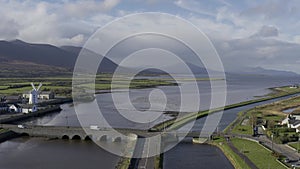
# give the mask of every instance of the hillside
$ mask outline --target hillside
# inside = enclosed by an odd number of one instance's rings
[[[37,76],[44,76],[71,75],[78,55],[81,49],[80,47],[57,47],[52,45],[46,44],[34,44],[28,43],[18,40],[12,41],[0,41],[0,77],[15,77],[30,76],[28,77]],[[106,58],[104,58],[100,66],[101,67],[100,72],[112,72],[118,66],[110,60]]]
[[[71,76],[73,71],[76,60],[78,55],[82,49],[81,47],[67,46],[58,47],[47,44],[34,44],[28,43],[18,40],[12,41],[0,41],[0,77],[25,77],[56,76]],[[244,75],[256,75],[279,76],[299,76],[295,73],[286,71],[270,70],[259,67],[254,68],[246,67],[241,70],[237,70],[226,72],[227,75],[231,74]],[[104,58],[100,64],[98,72],[102,72],[109,73],[113,72],[119,66],[108,58]],[[191,63],[187,63],[193,73],[202,76],[207,76],[207,72],[205,68],[195,65]],[[182,70],[181,66],[176,64],[168,67],[171,72],[180,74]],[[164,72],[154,69],[150,69],[142,72],[146,74],[164,74]],[[120,68],[122,72],[127,73],[135,70],[132,68],[125,68]],[[87,54],[98,57],[96,53],[86,50]],[[212,70],[213,74],[217,75],[220,73]]]

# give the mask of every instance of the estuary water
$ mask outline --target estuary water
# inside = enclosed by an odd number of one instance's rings
[[[0,168],[5,169],[38,168],[36,169],[68,168],[80,169],[83,168],[114,168],[120,158],[107,152],[90,142],[55,140],[50,140],[38,138],[19,138],[0,143]],[[230,163],[220,150],[214,147],[206,145],[195,145],[184,142],[177,145],[176,147],[165,154],[164,167],[172,169],[182,166],[190,168],[233,168]],[[230,104],[252,99],[256,96],[261,96],[271,92],[267,88],[298,83],[298,79],[294,78],[274,78],[262,76],[249,76],[245,77],[228,77],[227,82],[227,99],[226,104]],[[118,111],[112,103],[112,98],[111,93],[97,95],[97,100],[102,112],[113,127],[136,128],[148,128],[158,122],[171,118],[169,115],[162,115],[149,124],[134,123],[127,120],[118,114]],[[43,125],[78,126],[80,125],[73,107],[70,103],[62,106],[62,111],[27,122],[28,124]],[[130,98],[134,107],[139,110],[147,110],[149,107],[149,94],[154,89],[138,89],[130,91]],[[174,111],[180,106],[180,92],[177,86],[164,86],[156,88],[161,90],[167,95],[168,103],[165,110]],[[205,111],[210,105],[210,91],[209,82],[205,81],[198,82],[200,90],[201,99],[200,109]],[[231,109],[233,110],[224,112],[222,119],[219,125],[220,130],[226,127],[229,123],[233,121],[239,109]],[[197,120],[193,130],[198,130],[202,128],[205,118]],[[130,107],[125,106],[121,111],[139,113]],[[157,113],[162,113],[165,109],[160,109],[150,110],[150,112]],[[86,114],[82,114],[86,119],[90,120],[92,125],[93,118]],[[180,85],[190,85],[188,82]],[[245,109],[250,107],[244,107]]]
[[[100,148],[91,141],[86,142],[74,140],[49,140],[42,138],[33,138],[23,137],[21,138],[13,139],[0,144],[0,168],[3,169],[64,169],[68,168],[77,169],[97,169],[101,168],[106,169],[114,168],[120,158],[107,152]]]
[[[150,109],[145,115],[152,115],[156,113],[160,115],[157,119],[150,121],[145,124],[133,122],[123,117],[119,112],[126,114],[138,115],[142,112],[149,109],[150,105],[149,100],[149,96],[153,88],[139,89],[134,89],[129,91],[130,100],[133,106],[133,107],[128,106],[126,99],[124,99],[124,104],[120,103],[121,109],[116,108],[112,99],[112,93],[107,93],[96,95],[97,102],[104,117],[112,127],[121,128],[131,128],[146,129],[161,121],[172,118],[168,115],[162,113],[166,111],[179,111],[181,104],[181,95],[179,88],[176,86],[162,86],[155,88],[164,92],[167,99],[167,103],[164,107],[161,97],[155,98],[157,104],[156,109]],[[273,78],[261,76],[250,76],[248,77],[229,77],[227,80],[227,91],[219,91],[217,88],[217,92],[226,92],[227,97],[226,100],[226,105],[253,99],[257,96],[263,96],[271,91],[267,88],[292,84],[297,83],[298,79],[290,78]],[[88,113],[80,113],[76,114],[74,107],[70,104],[61,105],[62,111],[34,120],[27,122],[30,124],[38,125],[75,126],[81,126],[78,120],[78,116],[82,119],[89,121],[91,125],[95,123],[95,119],[94,114]],[[211,103],[210,84],[208,81],[198,81],[200,97],[200,110],[205,110],[209,109]],[[180,85],[189,87],[192,83],[186,82]],[[194,95],[193,90],[186,92],[187,95]],[[189,112],[188,104],[184,109]],[[193,103],[192,99],[187,101],[187,103],[189,102]],[[115,93],[123,93],[119,91]],[[187,97],[188,100],[191,97]]]

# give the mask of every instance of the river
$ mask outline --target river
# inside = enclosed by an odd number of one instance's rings
[[[204,168],[202,169],[211,168],[215,169],[222,168],[233,169],[233,166],[226,160],[224,160],[224,156],[218,148],[208,145],[199,145],[191,144],[192,141],[187,139],[181,143],[180,143],[173,149],[164,154],[164,168],[179,168],[177,169],[184,168],[187,164],[189,169],[199,169]],[[262,102],[226,110],[223,113],[223,115],[218,127],[220,131],[225,129],[236,117],[239,112],[245,110],[251,109],[258,105],[265,104],[280,100],[291,97],[292,96],[288,96],[280,98],[274,99]],[[206,117],[197,119],[192,129],[194,131],[199,131],[201,130],[206,119]],[[178,130],[187,131],[184,129],[189,127],[189,124],[185,125]],[[191,143],[189,145],[185,142]]]
[[[0,169],[36,168],[40,169],[61,168],[114,168],[119,158],[107,152],[90,142],[55,140],[50,140],[38,138],[19,138],[0,143]],[[228,169],[233,167],[225,156],[215,147],[204,145],[195,145],[184,142],[177,145],[176,147],[165,154],[164,167],[172,169],[181,166],[190,166],[187,168],[224,168],[225,165]],[[227,104],[230,104],[252,99],[256,96],[261,96],[270,92],[267,88],[272,87],[286,85],[290,85],[297,83],[297,79],[289,78],[269,78],[262,76],[251,76],[235,78],[230,76],[227,80]],[[170,118],[168,115],[164,115],[147,125],[130,122],[119,116],[117,111],[111,103],[111,93],[97,95],[98,103],[106,116],[114,127],[142,128],[147,128],[152,125],[165,119]],[[41,125],[80,126],[76,115],[72,105],[66,104],[62,106],[62,111],[51,115],[32,120],[26,123]],[[148,95],[153,89],[140,89],[131,91],[130,96],[132,102],[135,107],[141,110],[149,108]],[[178,87],[174,86],[157,87],[166,93],[168,100],[167,110],[176,110],[178,106],[177,102],[180,101]],[[237,112],[243,109],[247,109],[255,105],[251,105],[225,111],[218,128],[222,130],[235,119]],[[201,97],[201,109],[203,110],[209,107],[209,82],[203,81],[199,82]],[[205,118],[197,120],[193,130],[199,130],[202,126]],[[136,111],[125,107],[122,111]],[[165,110],[151,110],[154,112],[161,112]],[[181,85],[190,85],[187,83]]]
[[[254,77],[251,76],[247,77],[241,77],[237,78],[229,77],[227,80],[227,96],[226,105],[253,99],[257,96],[263,96],[271,91],[267,88],[292,84],[297,83],[297,79],[281,78],[267,78],[263,76]],[[145,129],[157,123],[170,118],[169,116],[163,114],[157,119],[149,124],[145,124],[137,123],[127,120],[121,116],[116,107],[114,106],[111,93],[97,94],[97,102],[103,115],[112,127],[127,128],[132,128]],[[76,114],[71,104],[62,105],[63,111],[30,121],[31,124],[41,125],[72,126],[80,126],[77,116],[81,118],[83,117],[92,123],[95,120],[94,116],[87,113],[83,114]],[[165,111],[178,111],[180,104],[180,92],[176,86],[160,86],[162,87],[156,87],[164,92],[168,100],[166,108],[162,106],[158,109],[148,111],[150,112],[155,113],[161,113]],[[142,111],[150,108],[148,99],[149,93],[154,89],[150,88],[145,89],[136,89],[130,91],[130,99],[135,108]],[[208,109],[210,105],[210,83],[207,81],[199,81],[198,83],[201,103],[199,108],[202,110]],[[121,111],[126,113],[130,112],[133,113],[137,113],[137,111],[123,103]],[[185,85],[190,86],[189,82],[180,85]],[[192,94],[192,91],[186,93]],[[221,93],[225,91],[217,91]]]
[[[86,168],[89,169],[96,169],[103,168],[105,169],[114,168],[116,164],[119,159],[119,157],[106,152],[100,148],[91,141],[89,142],[85,142],[74,140],[68,140],[64,141],[60,140],[49,140],[42,138],[33,138],[23,137],[21,138],[13,139],[0,144],[0,168],[3,169],[65,169],[63,168],[82,169]]]

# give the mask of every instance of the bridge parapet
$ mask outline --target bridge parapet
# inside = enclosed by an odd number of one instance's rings
[[[175,131],[153,132],[148,132],[147,130],[129,129],[116,129],[102,128],[98,130],[87,128],[89,127],[81,128],[83,127],[49,126],[26,125],[21,128],[18,125],[0,124],[0,127],[3,128],[8,129],[17,133],[24,134],[31,136],[40,137],[56,138],[63,139],[77,139],[86,140],[90,139],[95,141],[118,142],[123,142],[135,140],[137,139],[137,136],[148,137],[157,135],[161,135],[164,140],[170,141],[177,142],[179,137],[208,138],[212,135],[216,135],[216,133],[212,133],[200,131]]]
[[[17,133],[35,137],[46,137],[50,138],[69,139],[77,139],[86,140],[103,141],[122,142],[131,141],[137,139],[137,135],[133,133],[129,133],[121,134],[117,132],[112,132],[112,130],[106,128],[104,129],[97,130],[93,130],[89,128],[75,127],[53,126],[28,126],[28,125],[20,127],[19,125],[15,125],[1,124],[0,127],[3,128],[8,129]]]

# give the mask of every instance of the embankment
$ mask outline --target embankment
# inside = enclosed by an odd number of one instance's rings
[[[5,132],[1,132],[0,135],[0,143],[7,141],[7,140],[15,138],[19,136],[20,135],[12,131],[3,131]]]
[[[11,116],[6,118],[0,119],[0,123],[12,123],[14,122],[21,121],[34,117],[38,117],[43,116],[50,113],[56,112],[61,110],[60,106],[53,106],[51,107],[34,112],[29,113],[27,114],[23,114]]]

